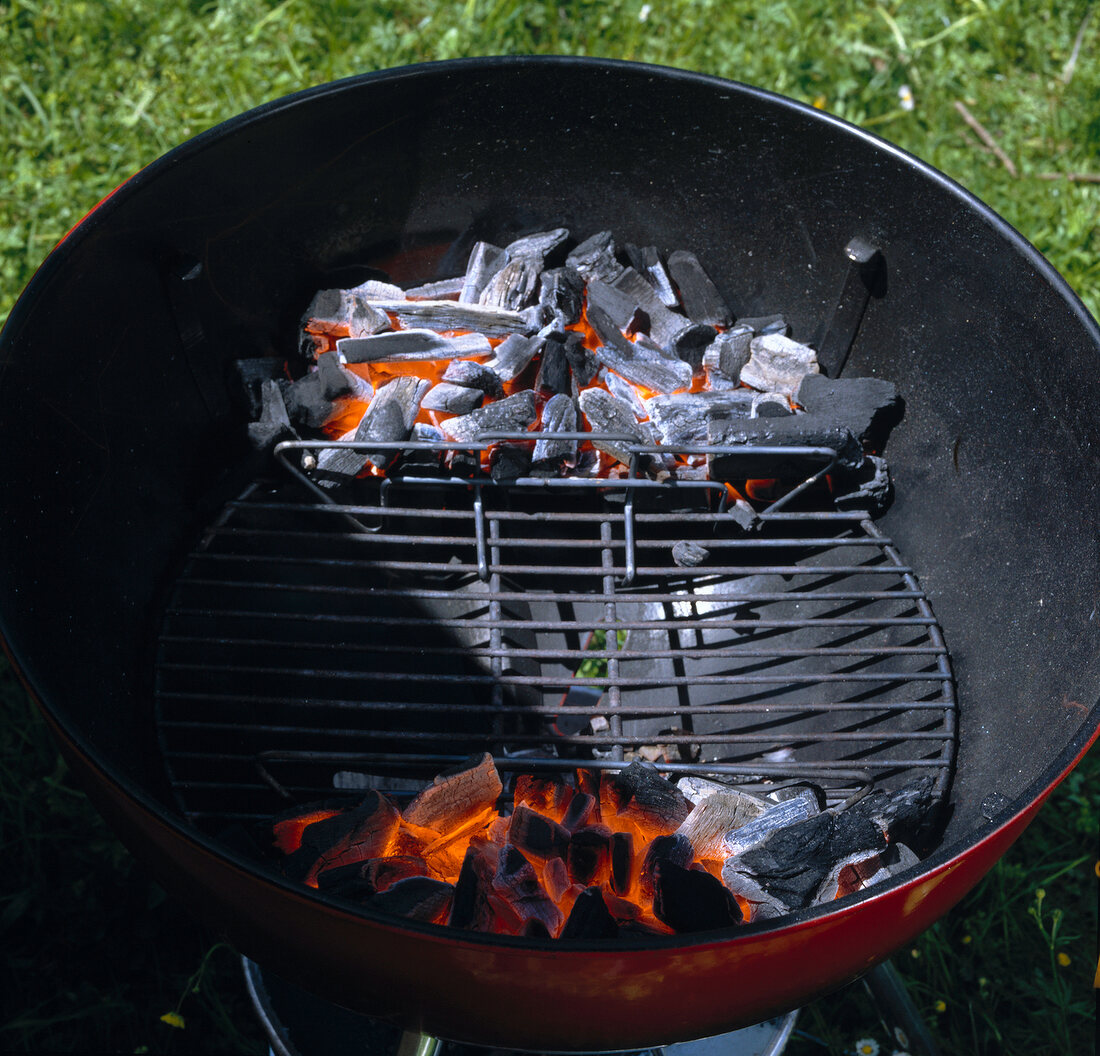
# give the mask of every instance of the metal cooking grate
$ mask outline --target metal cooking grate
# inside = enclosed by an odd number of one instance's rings
[[[835,803],[872,781],[892,786],[931,771],[942,797],[950,781],[956,742],[953,682],[941,632],[913,572],[865,512],[769,510],[757,531],[745,532],[724,509],[725,487],[708,482],[522,480],[513,484],[422,478],[357,480],[354,502],[337,503],[323,490],[299,480],[254,487],[227,508],[189,558],[170,598],[158,652],[156,697],[163,752],[180,806],[193,821],[210,827],[267,817],[293,800],[322,798],[336,787],[413,788],[469,753],[490,750],[502,768],[529,770],[621,765],[624,758],[658,756],[663,771],[731,776],[751,786],[806,777],[823,785]],[[683,540],[705,547],[708,557],[695,568],[679,567],[671,552]]]

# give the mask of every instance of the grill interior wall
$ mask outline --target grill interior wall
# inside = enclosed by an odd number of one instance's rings
[[[302,500],[290,487],[255,489],[230,505],[191,556],[168,607],[157,664],[158,728],[172,784],[184,813],[209,829],[268,816],[287,804],[331,795],[336,774],[353,771],[379,787],[406,791],[466,754],[487,749],[515,768],[567,766],[578,759],[613,766],[646,745],[668,745],[669,771],[728,772],[751,784],[805,777],[822,783],[836,802],[871,779],[890,787],[932,769],[942,796],[950,780],[955,736],[952,683],[941,636],[921,592],[897,553],[863,514],[775,513],[760,533],[748,534],[710,509],[707,490],[641,489],[630,497],[614,490],[374,483],[349,508]],[[672,544],[689,538],[709,549],[698,568],[679,568],[671,558]],[[598,703],[565,695],[577,687],[603,687]],[[585,679],[576,674],[586,659],[606,666]],[[593,714],[609,720],[606,728],[587,728]],[[596,629],[608,631],[603,647],[592,648]]]

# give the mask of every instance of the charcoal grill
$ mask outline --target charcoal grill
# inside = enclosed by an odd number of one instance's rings
[[[360,501],[334,501],[298,469],[294,455],[336,445],[299,441],[279,445],[287,481],[254,486],[227,507],[189,559],[171,594],[159,643],[157,700],[164,753],[181,809],[208,828],[269,818],[284,800],[301,803],[358,783],[398,794],[473,753],[492,752],[503,770],[564,771],[581,765],[616,769],[646,747],[666,746],[658,770],[728,776],[745,785],[812,778],[839,804],[873,782],[881,788],[931,772],[937,800],[946,794],[955,752],[954,691],[941,631],[915,576],[866,511],[788,507],[800,492],[791,488],[748,532],[726,511],[727,489],[717,482],[528,478],[511,483],[413,475],[359,481]],[[707,548],[710,558],[694,568],[676,565],[671,547],[685,539]],[[606,666],[606,672],[582,674],[584,663]]]
[[[199,136],[143,170],[90,215],[43,264],[0,336],[0,635],[92,798],[169,889],[217,924],[254,960],[347,1006],[445,1037],[544,1051],[635,1048],[718,1033],[793,1007],[863,972],[939,918],[991,868],[1100,728],[1100,549],[1094,511],[1100,507],[1100,328],[1025,239],[947,178],[869,134],[788,100],[711,78],[631,64],[569,59],[490,59],[389,71],[323,87],[270,104]],[[860,323],[845,373],[889,378],[907,402],[888,445],[896,498],[879,520],[812,510],[809,490],[766,520],[758,539],[725,532],[720,505],[702,495],[623,483],[590,494],[532,485],[497,490],[407,482],[326,502],[286,468],[251,453],[230,391],[231,360],[244,355],[285,355],[301,310],[317,289],[351,285],[380,265],[399,281],[460,270],[446,252],[553,226],[696,253],[738,316],[784,312],[796,338],[815,341],[836,317]],[[293,886],[217,835],[224,823],[344,783],[406,780],[471,747],[490,744],[510,761],[596,750],[607,763],[655,739],[671,747],[674,765],[731,769],[756,782],[815,771],[835,801],[872,779],[934,772],[944,799],[941,841],[920,864],[875,889],[771,923],[609,947],[468,934],[387,918]],[[853,236],[882,250],[887,281],[861,317],[845,301]],[[599,703],[578,674],[591,630],[627,627],[606,646]],[[712,553],[695,571],[674,566],[670,545],[687,537]],[[457,705],[443,724],[432,702],[441,686]],[[302,642],[323,647],[324,663],[300,659]]]

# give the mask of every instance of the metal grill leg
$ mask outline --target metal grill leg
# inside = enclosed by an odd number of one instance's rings
[[[940,1052],[912,1000],[900,974],[890,961],[885,961],[870,971],[864,980],[879,1011],[880,1016],[896,1031],[904,1033],[904,1041],[899,1035],[898,1039],[912,1056],[940,1056]]]

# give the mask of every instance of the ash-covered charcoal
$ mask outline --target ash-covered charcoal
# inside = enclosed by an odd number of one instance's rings
[[[462,386],[477,389],[494,399],[503,395],[503,386],[500,376],[488,366],[474,360],[453,360],[448,363],[441,381]]]
[[[566,354],[564,341],[558,341],[556,335],[552,334],[547,336],[543,344],[534,388],[540,393],[567,394],[572,393],[571,372]]]
[[[454,415],[465,415],[481,405],[485,394],[480,390],[459,385],[444,381],[434,386],[423,399],[422,404],[424,408]]]
[[[705,860],[723,860],[730,855],[726,847],[726,837],[764,815],[769,808],[769,804],[760,798],[734,788],[722,787],[721,791],[714,792],[695,803],[691,812],[677,831],[690,841],[697,858]]]
[[[681,360],[672,359],[638,345],[625,337],[608,316],[596,307],[589,306],[588,319],[603,344],[594,354],[599,362],[628,380],[658,393],[669,393],[685,389],[691,385],[692,370],[689,364]]]
[[[627,242],[623,247],[632,267],[649,281],[661,302],[668,308],[677,308],[680,302],[659,252],[655,246],[640,247]]]
[[[427,283],[405,289],[406,298],[430,300],[453,298],[461,295],[465,282],[465,276],[458,276],[450,278]]]
[[[561,824],[569,833],[574,833],[586,825],[593,816],[597,801],[595,797],[588,793],[577,791],[570,800],[567,810],[563,816]]]
[[[559,857],[549,859],[543,864],[541,876],[543,887],[549,897],[556,903],[561,905],[563,898],[572,886],[564,860]],[[579,895],[579,891],[574,893]]]
[[[748,905],[748,910],[744,920],[749,923],[778,918],[789,914],[792,908],[775,895],[771,894],[756,880],[746,873],[737,870],[738,859],[730,859],[722,868],[722,883],[729,892]]]
[[[715,389],[738,385],[740,378],[741,370],[750,359],[753,334],[752,328],[739,324],[728,331],[718,334],[704,351],[702,362],[710,387]]]
[[[609,319],[614,328],[620,331],[633,332],[649,329],[650,321],[648,315],[642,311],[634,297],[612,285],[593,278],[586,287],[587,313],[591,324],[592,312],[597,309]],[[592,324],[602,339],[606,341],[601,329]]]
[[[830,475],[834,505],[840,510],[863,509],[875,515],[884,510],[890,499],[891,485],[887,461],[879,456],[868,455],[861,466],[853,470]]]
[[[371,909],[422,922],[439,922],[446,919],[453,902],[454,888],[450,883],[428,877],[418,876],[401,880],[385,890],[371,897],[368,902]]]
[[[359,898],[381,892],[402,880],[419,876],[429,876],[430,870],[424,859],[417,856],[407,855],[383,856],[324,871],[317,876],[320,891],[348,898]]]
[[[401,817],[392,803],[383,795],[373,791],[356,806],[306,826],[302,831],[300,848],[284,860],[284,869],[289,876],[310,882],[326,870],[368,860],[383,853],[397,829]]]
[[[559,936],[564,939],[596,940],[617,938],[619,925],[607,907],[603,894],[597,885],[585,889],[576,899]]]
[[[485,753],[481,756],[470,759],[462,768],[440,774],[405,807],[402,815],[408,823],[441,832],[447,828],[456,826],[493,807],[503,787],[491,755]]]
[[[408,448],[401,453],[401,460],[402,468],[406,471],[414,467],[423,467],[434,470],[441,466],[444,454],[443,450],[417,449]],[[429,442],[441,445],[446,441],[442,433],[437,427],[427,423],[417,422],[413,427],[409,440],[417,442]]]
[[[880,883],[920,863],[920,858],[906,845],[902,843],[892,842],[877,855],[879,869],[870,876],[864,878],[861,872],[862,887],[869,887],[875,884]]]
[[[804,787],[791,797],[760,812],[753,818],[731,828],[723,837],[721,843],[722,853],[716,857],[726,858],[741,855],[753,848],[762,844],[774,833],[792,826],[821,813],[821,804],[818,791],[809,787]]]
[[[573,380],[578,390],[582,389],[590,385],[598,375],[601,369],[600,365],[593,353],[583,345],[583,335],[574,331],[569,331],[565,336],[563,345],[566,358],[569,365]],[[556,338],[552,333],[549,338]]]
[[[440,423],[440,427],[448,438],[461,442],[475,442],[484,435],[492,433],[510,433],[526,431],[537,419],[535,395],[530,389],[488,404],[465,415],[444,420]]]
[[[349,291],[345,296],[345,313],[350,337],[355,338],[368,336],[386,331],[391,328],[390,320],[386,313],[370,304],[366,299]]]
[[[822,813],[774,831],[760,844],[727,859],[723,867],[723,878],[727,872],[742,874],[759,885],[767,894],[792,908],[804,907],[818,889],[835,860],[831,845],[836,820],[832,814]]]
[[[556,936],[562,928],[564,918],[562,912],[548,897],[542,888],[538,875],[533,866],[516,846],[506,845],[500,852],[497,870],[493,879],[493,888],[496,894],[505,901],[523,924],[534,919],[544,925],[550,936]]]
[[[535,298],[541,264],[539,260],[528,257],[512,258],[492,277],[479,297],[478,303],[484,306],[512,310],[518,310],[531,304]]]
[[[300,325],[304,328],[312,321],[333,324],[344,323],[345,290],[339,289],[321,289],[315,294],[302,317]]]
[[[878,378],[828,378],[820,374],[811,374],[803,378],[794,396],[795,402],[809,412],[831,417],[846,428],[863,443],[882,441],[901,416],[902,402],[893,383]]]
[[[689,933],[727,927],[741,923],[743,916],[735,898],[722,882],[704,870],[690,869],[668,860],[659,860],[656,864],[654,879],[654,915],[678,933]]]
[[[880,852],[886,848],[886,839],[879,824],[871,820],[872,810],[861,814],[850,808],[837,814],[826,811],[773,831],[762,841],[747,849],[735,851],[725,862],[723,873],[740,873],[759,884],[766,892],[792,908],[799,908],[809,903],[822,886],[838,862],[860,860],[872,852]],[[897,801],[915,805],[920,799],[915,790],[912,795],[903,796]],[[780,804],[780,808],[799,801],[803,795]],[[733,841],[726,839],[728,848]]]
[[[398,442],[409,439],[423,397],[431,387],[431,383],[413,376],[403,376],[392,379],[378,390],[356,428],[347,439],[358,441]],[[387,451],[374,452],[342,448],[324,448],[318,456],[318,469],[327,473],[351,477],[358,475],[368,463],[380,468],[388,467],[397,456],[397,452]],[[332,481],[321,481],[322,486],[330,486]]]
[[[679,393],[652,397],[644,401],[648,416],[663,443],[673,447],[707,444],[708,424],[714,420],[750,417],[754,395],[748,390],[740,389],[726,392]]]
[[[754,338],[750,344],[751,356],[739,374],[741,382],[762,391],[783,393],[793,397],[805,377],[812,373],[818,373],[820,369],[814,349],[777,333],[773,333]]]
[[[603,386],[632,413],[638,421],[648,418],[649,414],[642,395],[637,387],[622,377],[604,367],[600,367],[598,377]],[[646,430],[646,436],[652,436],[652,430]]]
[[[627,268],[614,281],[613,286],[630,297],[638,310],[648,317],[649,325],[646,331],[656,344],[668,355],[677,357],[695,368],[701,366],[703,351],[714,339],[714,329],[709,326],[701,325],[667,308],[644,277],[632,268]]]
[[[512,381],[528,367],[536,354],[541,348],[544,338],[540,336],[526,337],[520,334],[511,334],[494,349],[492,358],[484,364],[495,373],[504,382]]]
[[[776,392],[763,392],[752,395],[750,418],[775,418],[791,416],[794,412],[787,398],[784,394]]]
[[[342,338],[336,341],[337,354],[347,363],[365,363],[394,361],[442,360],[491,354],[492,350],[488,339],[484,334],[472,333],[449,337],[443,336],[430,329],[412,328],[358,338]]]
[[[876,850],[863,850],[839,859],[828,872],[811,901],[815,905],[823,904],[862,889],[871,878],[882,871],[882,855],[887,852]]]
[[[454,891],[448,923],[451,927],[482,932],[493,932],[497,918],[493,882],[497,870],[498,850],[494,845],[484,843],[476,844],[471,843],[465,853]]]
[[[568,231],[562,228],[523,237],[513,242],[505,250],[506,262],[489,280],[479,295],[478,302],[483,305],[515,310],[531,305],[535,300],[545,256],[568,237]]]
[[[726,509],[726,515],[746,532],[756,530],[761,524],[760,517],[750,503],[743,499],[738,499]]]
[[[538,439],[535,444],[532,456],[532,466],[537,470],[559,471],[563,467],[575,464],[578,442],[574,439],[555,439],[553,433],[569,433],[577,431],[577,415],[576,406],[571,396],[560,393],[551,398],[545,405],[542,412]]]
[[[521,804],[516,806],[509,824],[507,838],[509,842],[525,853],[542,859],[561,858],[566,855],[570,841],[570,834],[562,825],[525,805]]]
[[[573,789],[566,781],[562,775],[553,774],[545,776],[538,776],[531,774],[520,774],[515,777],[513,795],[514,804],[523,805],[555,820],[563,815],[574,793]]]
[[[729,327],[733,321],[733,315],[714,284],[703,268],[695,254],[684,250],[677,250],[668,256],[668,269],[679,290],[681,302],[685,313],[693,321],[713,327]]]
[[[673,544],[671,551],[671,555],[674,562],[678,567],[689,568],[695,568],[702,564],[710,555],[710,551],[696,542],[688,540],[680,540]]]
[[[260,390],[261,409],[258,420],[249,423],[247,430],[250,443],[258,450],[266,450],[282,440],[297,439],[298,435],[292,427],[279,384],[274,380],[263,381]]]
[[[654,768],[636,760],[616,774],[606,771],[602,774],[600,789],[600,803],[601,815],[605,820],[616,817],[634,819],[655,829],[663,829],[669,833],[674,832],[692,810],[683,794]]]
[[[514,481],[529,474],[531,467],[531,450],[524,445],[503,442],[494,444],[490,452],[490,475],[493,480],[499,482]]]
[[[522,257],[536,260],[541,265],[549,254],[558,247],[563,245],[569,237],[569,231],[565,228],[555,228],[519,237],[509,244],[505,249],[510,259],[514,259]]]
[[[584,281],[576,270],[570,266],[548,269],[542,272],[540,281],[539,304],[543,311],[544,322],[553,322],[556,329],[561,330],[579,321],[584,301]]]
[[[488,337],[501,337],[514,333],[530,334],[534,331],[527,317],[519,312],[496,306],[464,303],[446,300],[409,301],[405,300],[380,300],[371,302],[373,306],[395,316],[403,328],[423,328],[436,331],[456,331],[467,330]]]
[[[780,334],[785,336],[789,334],[789,326],[782,314],[772,314],[755,317],[742,317],[737,320],[737,326],[750,328],[757,336],[773,334]]]
[[[235,360],[232,366],[237,397],[243,405],[250,420],[260,419],[264,409],[264,401],[262,390],[264,382],[277,380],[285,378],[285,367],[281,360],[270,357],[258,357]]]
[[[496,273],[507,263],[508,257],[503,249],[487,242],[477,242],[471,251],[459,298],[460,303],[477,304],[482,292]]]
[[[677,787],[692,805],[696,806],[704,800],[715,794],[736,792],[740,794],[746,794],[730,785],[711,779],[689,774],[677,781]]]
[[[912,781],[895,791],[875,790],[846,810],[845,815],[868,819],[892,842],[919,844],[919,838],[931,821],[932,806],[934,799],[934,779],[930,774]]]
[[[326,400],[333,401],[340,397],[354,393],[357,387],[357,378],[340,365],[338,355],[333,352],[327,352],[318,357],[315,375],[319,380],[322,394]]]
[[[334,397],[326,396],[325,376],[316,371],[307,374],[284,388],[283,395],[287,413],[292,421],[314,429],[320,428],[332,417]],[[347,383],[339,395],[350,391],[351,385]]]
[[[619,434],[633,437],[637,444],[649,444],[649,438],[627,405],[602,389],[590,388],[581,392],[579,398],[580,407],[593,433]],[[594,447],[628,466],[632,457],[627,446],[629,442],[597,438],[592,441]]]
[[[571,267],[587,282],[596,279],[610,284],[625,270],[615,257],[616,249],[611,231],[602,231],[591,236],[573,249],[566,258],[566,265]]]
[[[781,448],[796,447],[830,448],[837,453],[839,467],[850,469],[862,465],[864,456],[862,447],[855,437],[830,419],[808,413],[782,418],[734,419],[712,421],[708,427],[708,443],[714,447],[745,446],[745,451],[708,453],[708,464],[711,480],[734,481],[756,478],[777,478],[810,475],[806,468],[812,464],[816,469],[823,456],[760,454],[753,451],[753,447]]]
[[[379,280],[368,280],[359,285],[343,292],[348,295],[361,297],[369,302],[382,301],[405,301],[406,293],[399,285]]]

